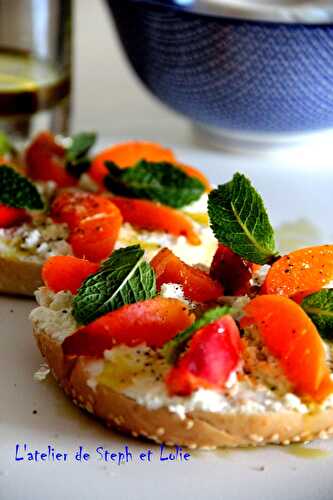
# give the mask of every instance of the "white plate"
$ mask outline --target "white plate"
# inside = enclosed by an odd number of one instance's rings
[[[162,500],[167,499],[203,499],[248,500],[262,498],[266,500],[333,499],[332,487],[333,441],[318,442],[310,446],[332,452],[328,456],[312,460],[289,455],[288,448],[270,447],[254,451],[210,452],[192,452],[189,462],[160,462],[159,448],[148,442],[138,441],[113,433],[73,406],[50,378],[41,383],[33,381],[33,374],[39,366],[41,359],[31,335],[31,327],[27,317],[34,304],[31,300],[0,298],[0,364],[1,368],[0,395],[0,498],[4,500],[51,500],[79,498],[83,500],[112,499]],[[304,218],[318,229],[309,231],[308,240],[304,240],[303,235],[295,235],[305,243],[333,242],[332,211],[331,207],[333,179],[333,154],[322,158],[317,154],[291,158],[261,159],[234,157],[197,150],[183,150],[180,155],[183,161],[196,165],[208,173],[213,182],[225,182],[237,170],[247,173],[263,196],[275,226]],[[67,452],[71,455],[67,463],[15,461],[15,445],[25,443],[32,449],[45,450],[49,444],[61,452]],[[122,451],[127,444],[133,455],[133,462],[120,465],[97,460],[96,448],[101,446],[113,451]],[[80,445],[92,455],[87,463],[74,462],[73,455]],[[138,453],[150,449],[154,452],[151,463],[139,462]]]

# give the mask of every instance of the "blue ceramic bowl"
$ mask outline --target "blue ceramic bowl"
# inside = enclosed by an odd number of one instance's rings
[[[258,21],[231,18],[186,9],[186,0],[178,0],[182,7],[171,1],[127,0],[108,0],[121,41],[129,60],[135,71],[147,88],[163,102],[192,120],[219,135],[240,141],[245,138],[257,144],[288,143],[302,139],[316,132],[333,130],[333,23],[319,24],[299,24],[295,23]]]

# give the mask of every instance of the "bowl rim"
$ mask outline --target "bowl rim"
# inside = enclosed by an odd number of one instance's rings
[[[217,18],[228,18],[237,21],[246,21],[258,23],[267,23],[293,25],[322,26],[329,26],[333,27],[333,4],[332,0],[317,0],[315,5],[313,0],[303,0],[301,4],[296,0],[289,0],[290,5],[286,5],[286,0],[271,0],[269,6],[260,0],[128,0],[133,3],[138,3],[151,4],[174,10],[205,15]]]

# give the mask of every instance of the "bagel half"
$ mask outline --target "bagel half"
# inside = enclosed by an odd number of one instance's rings
[[[42,263],[37,261],[22,260],[18,258],[11,258],[3,256],[0,256],[0,293],[10,294],[14,295],[33,296],[36,289],[41,286],[42,282],[41,275]]]
[[[34,292],[42,285],[41,273],[43,264],[50,256],[57,255],[69,255],[72,253],[70,245],[67,242],[68,232],[67,225],[63,224],[56,224],[49,218],[43,214],[35,217],[31,223],[25,223],[16,227],[6,228],[0,228],[0,293],[28,296],[34,296]]]
[[[33,321],[33,329],[40,351],[47,361],[55,378],[74,403],[100,419],[108,426],[137,437],[142,436],[157,442],[172,446],[178,445],[190,448],[213,449],[220,447],[237,447],[260,446],[267,444],[287,444],[312,440],[318,438],[326,439],[333,434],[333,407],[328,409],[318,409],[312,413],[303,414],[297,411],[268,412],[257,414],[218,413],[207,411],[195,411],[186,413],[186,418],[182,419],[166,407],[151,410],[139,404],[133,399],[100,384],[93,388],[88,383],[91,374],[88,369],[89,361],[86,357],[66,358],[63,354],[61,342],[48,332],[42,330]]]

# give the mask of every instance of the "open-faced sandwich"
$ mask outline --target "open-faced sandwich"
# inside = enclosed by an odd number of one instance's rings
[[[333,291],[328,288],[333,276],[333,245],[302,249],[281,257],[276,250],[273,231],[261,198],[246,177],[236,173],[231,181],[210,192],[208,206],[211,227],[219,243],[209,270],[186,263],[169,248],[165,247],[152,257],[138,245],[119,248],[100,264],[69,256],[50,258],[43,267],[44,286],[37,293],[38,306],[31,314],[34,333],[40,350],[47,361],[55,378],[75,403],[117,429],[171,445],[206,448],[264,445],[268,443],[281,444],[328,437],[333,431],[333,383],[331,371],[331,351]],[[114,176],[121,179],[121,173],[114,168]]]
[[[50,255],[64,255],[72,252],[66,240],[69,234],[65,224],[55,224],[48,215],[48,197],[53,195],[54,186],[50,184],[34,184],[11,166],[4,164],[0,166],[0,292],[27,295],[32,295],[41,282],[41,266]]]
[[[152,256],[161,248],[166,245],[187,262],[209,264],[216,247],[216,242],[209,227],[206,212],[208,182],[200,172],[190,167],[180,167],[170,151],[159,146],[146,143],[131,143],[115,146],[99,154],[93,161],[87,155],[96,138],[94,134],[82,133],[59,143],[49,132],[43,132],[29,145],[24,155],[24,174],[16,170],[8,157],[0,161],[0,292],[30,295],[41,285],[41,267],[48,257],[58,255],[74,255],[98,263],[109,257],[114,249],[138,243]],[[101,155],[110,159],[107,169],[101,161]],[[123,163],[127,157],[127,168]]]

